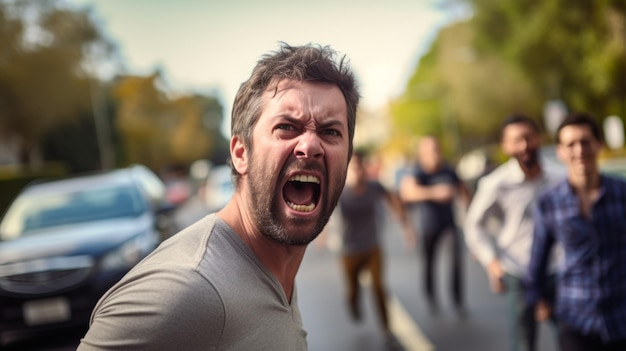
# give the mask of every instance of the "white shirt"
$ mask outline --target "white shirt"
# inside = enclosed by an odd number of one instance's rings
[[[487,266],[490,262],[497,258],[507,273],[520,278],[526,275],[531,251],[533,232],[533,220],[532,215],[534,203],[539,193],[554,185],[566,175],[564,168],[557,165],[553,162],[540,161],[542,173],[536,178],[528,181],[516,158],[512,158],[484,177],[478,183],[477,190],[468,209],[464,225],[465,240],[470,251],[479,261],[483,266]]]

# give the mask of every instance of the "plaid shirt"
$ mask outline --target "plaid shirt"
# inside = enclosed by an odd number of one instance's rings
[[[626,181],[602,175],[601,180],[600,196],[592,208],[591,220],[583,217],[579,205],[579,201],[566,179],[539,197],[535,214],[535,226],[529,272],[529,302],[533,305],[542,295],[547,257],[553,245],[558,244],[563,248],[564,258],[560,264],[558,271],[556,306],[554,310],[558,321],[585,334],[599,335],[606,342],[626,339]]]

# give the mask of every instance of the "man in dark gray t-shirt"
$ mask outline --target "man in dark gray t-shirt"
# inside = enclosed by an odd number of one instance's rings
[[[351,154],[359,95],[354,77],[346,61],[329,47],[312,44],[295,47],[282,42],[279,50],[261,57],[248,80],[242,84],[235,98],[231,122],[230,159],[235,190],[232,198],[225,207],[165,241],[148,257],[137,265],[99,301],[92,315],[89,329],[78,347],[78,351],[97,350],[179,350],[183,351],[218,350],[238,351],[259,350],[302,351],[308,348],[297,304],[295,278],[308,244],[321,232],[335,208],[343,187]]]
[[[361,271],[366,270],[370,273],[378,311],[379,318],[384,337],[388,343],[394,342],[389,325],[386,293],[383,285],[382,254],[379,238],[380,225],[376,221],[381,217],[379,212],[386,203],[402,222],[405,236],[408,245],[413,245],[414,234],[407,218],[402,204],[396,194],[385,189],[379,181],[368,179],[365,166],[364,154],[360,152],[355,152],[350,163],[345,187],[340,198],[338,209],[343,223],[341,233],[342,244],[341,249],[341,258],[347,284],[347,301],[353,319],[357,320],[361,319],[360,304],[360,287],[358,278]]]

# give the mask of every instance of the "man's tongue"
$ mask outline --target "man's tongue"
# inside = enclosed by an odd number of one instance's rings
[[[312,203],[314,199],[314,189],[312,184],[308,183],[289,181],[285,186],[283,190],[283,196],[287,201],[297,205],[308,205]]]

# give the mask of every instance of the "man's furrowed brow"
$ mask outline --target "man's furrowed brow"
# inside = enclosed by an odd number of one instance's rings
[[[346,122],[345,124],[340,118],[332,118],[324,120],[318,123],[319,128],[330,128],[332,127],[337,128],[341,128],[346,126]]]
[[[302,123],[302,120],[299,118],[295,117],[290,114],[286,113],[281,113],[277,115],[274,117],[278,120],[288,122],[295,124]]]

